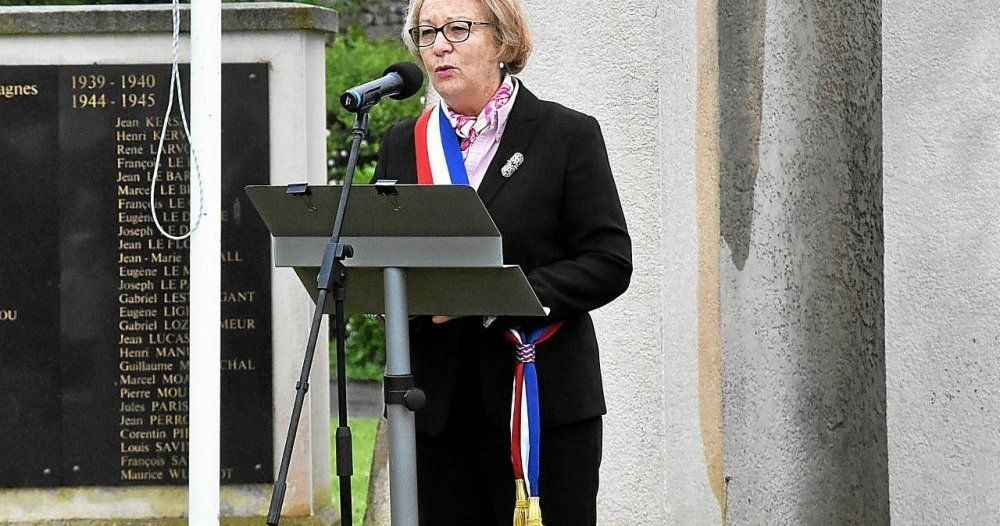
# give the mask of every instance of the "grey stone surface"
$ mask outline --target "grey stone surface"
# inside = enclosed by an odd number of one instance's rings
[[[73,6],[0,7],[0,35],[65,34],[170,32],[172,28],[172,7],[168,4],[154,5]],[[259,3],[223,3],[222,16],[223,31],[300,30],[310,30],[322,32],[335,32],[338,27],[338,15],[334,10],[303,4],[279,2],[263,2]],[[181,5],[181,31],[188,31],[190,26],[190,9],[188,5]]]
[[[747,2],[727,0],[718,3],[721,239],[720,254],[721,321],[723,362],[724,452],[729,524],[889,524],[885,415],[882,256],[882,162],[880,2],[839,3],[820,0],[775,0]]]
[[[732,252],[734,265],[742,271],[748,255],[754,208],[754,191],[759,165],[764,54],[764,37],[766,0],[719,0],[717,9],[719,86],[718,101],[720,116],[719,139],[720,182],[720,216],[721,236]]]
[[[699,386],[697,336],[697,273],[698,255],[695,192],[695,138],[696,35],[695,2],[688,0],[524,0],[523,5],[534,35],[535,49],[520,77],[534,94],[595,116],[601,125],[632,240],[634,270],[629,290],[620,298],[593,314],[601,351],[601,364],[609,412],[604,421],[604,450],[597,522],[603,526],[642,526],[719,524],[720,511],[710,486],[699,420]]]
[[[389,483],[387,428],[388,424],[385,418],[380,418],[378,423],[376,436],[369,475],[369,491],[366,502],[366,510],[362,526],[389,526],[391,522],[390,510],[391,510]]]
[[[915,0],[884,2],[884,57],[886,350],[891,518],[895,525],[1000,524],[1000,256],[1000,18],[1000,9],[995,1],[949,2]]]
[[[373,381],[349,381],[346,387],[348,407],[348,413],[350,417],[379,417],[383,416],[384,401],[382,383]],[[330,383],[330,413],[332,418],[337,418],[338,414],[339,394],[336,377],[334,373]]]
[[[391,37],[398,37],[404,24],[408,3],[404,0],[369,0],[364,3],[358,11],[342,11],[341,26],[346,28],[351,25],[361,25],[370,38]],[[332,7],[336,8],[336,3]]]

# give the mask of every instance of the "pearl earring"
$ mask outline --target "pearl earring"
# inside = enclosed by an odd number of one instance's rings
[[[499,63],[499,68],[502,69],[506,68],[505,67],[505,64],[502,62]]]

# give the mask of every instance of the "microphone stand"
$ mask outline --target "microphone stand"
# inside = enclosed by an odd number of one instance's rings
[[[305,397],[309,387],[309,377],[323,315],[328,298],[332,298],[335,304],[334,317],[336,330],[337,360],[338,412],[339,423],[336,433],[337,476],[339,477],[341,524],[347,526],[352,524],[351,478],[353,471],[351,430],[348,425],[347,414],[344,301],[346,296],[347,270],[343,261],[353,255],[353,247],[339,243],[361,142],[367,132],[369,107],[356,112],[352,131],[353,139],[344,182],[330,240],[327,245],[317,279],[318,289],[316,305],[299,380],[296,384],[296,395],[277,479],[274,485],[266,522],[270,526],[278,526],[285,493],[289,465]],[[303,195],[309,193],[306,185],[289,186],[288,193]]]

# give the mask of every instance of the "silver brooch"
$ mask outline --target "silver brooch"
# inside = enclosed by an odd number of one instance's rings
[[[509,178],[520,166],[524,162],[524,157],[519,151],[510,157],[502,168],[501,173],[502,177]]]

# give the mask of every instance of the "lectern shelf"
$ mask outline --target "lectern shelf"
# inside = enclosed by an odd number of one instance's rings
[[[388,192],[373,185],[357,185],[352,190],[342,233],[343,241],[355,247],[355,256],[346,261],[350,269],[346,306],[352,312],[381,313],[385,310],[383,268],[403,268],[406,272],[408,310],[410,314],[471,315],[543,315],[544,311],[519,266],[503,265],[500,233],[474,190],[466,186],[436,186],[396,185]],[[316,299],[316,278],[341,191],[339,186],[312,186],[306,196],[289,195],[284,187],[253,186],[246,190],[274,237],[276,267],[293,267],[305,287]]]

